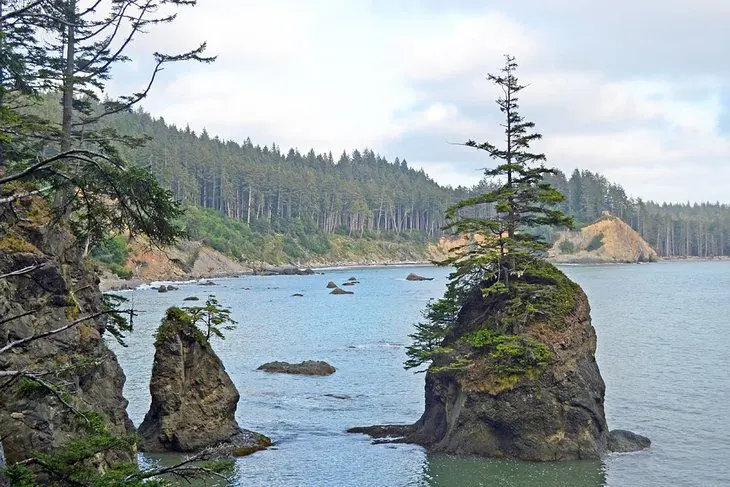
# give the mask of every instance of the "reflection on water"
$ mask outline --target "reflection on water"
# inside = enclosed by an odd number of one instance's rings
[[[570,486],[593,487],[603,487],[606,482],[604,467],[600,461],[540,462],[523,462],[511,460],[484,459],[476,457],[458,457],[450,455],[429,455],[424,476],[430,487],[463,487],[468,486],[481,487],[563,487]]]

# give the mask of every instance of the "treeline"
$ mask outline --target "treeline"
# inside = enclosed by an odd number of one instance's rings
[[[640,198],[629,198],[622,187],[607,180],[604,176],[588,171],[581,171],[576,169],[568,179],[563,173],[548,177],[547,181],[556,187],[566,196],[566,200],[560,205],[562,210],[573,216],[579,227],[597,220],[605,209],[630,225],[663,257],[682,257],[686,256],[713,257],[730,255],[730,205],[717,203],[656,203],[652,201],[644,201]]]
[[[146,137],[148,141],[136,148],[120,147],[125,157],[135,164],[149,168],[162,184],[173,192],[175,199],[189,205],[216,210],[227,217],[246,224],[256,234],[282,233],[299,242],[303,235],[330,235],[336,233],[357,237],[366,236],[431,239],[442,235],[445,210],[457,201],[490,191],[494,185],[485,179],[472,188],[441,187],[422,170],[416,170],[397,158],[391,162],[369,149],[342,154],[336,158],[330,153],[318,154],[311,150],[304,155],[293,148],[285,153],[275,144],[259,146],[248,139],[241,144],[212,137],[205,130],[198,134],[188,128],[178,128],[139,109],[114,115],[106,123],[121,133]],[[567,197],[559,208],[574,217],[578,227],[593,223],[606,209],[629,224],[663,257],[699,256],[708,257],[730,255],[730,207],[725,204],[658,203],[628,197],[621,186],[596,173],[575,169],[568,179],[562,171],[545,179]],[[488,205],[479,205],[459,211],[462,216],[485,218],[493,216],[495,210]],[[58,105],[54,95],[48,95],[38,109],[51,119]],[[549,241],[556,235],[554,230],[540,229]],[[298,243],[305,249],[322,246]]]
[[[362,236],[366,233],[414,233],[434,237],[440,234],[446,208],[455,201],[454,191],[440,186],[427,176],[424,171],[410,168],[405,160],[389,161],[368,149],[343,153],[337,159],[331,154],[317,154],[312,150],[303,154],[292,148],[284,154],[276,144],[257,146],[248,139],[241,144],[212,137],[204,130],[199,135],[187,127],[182,129],[138,110],[116,115],[110,123],[118,132],[146,136],[150,139],[143,147],[125,150],[125,155],[135,164],[148,166],[162,184],[171,190],[178,201],[216,210],[229,217],[245,222],[256,232],[287,232],[294,221],[305,222],[306,227],[326,234],[343,233],[354,236]]]

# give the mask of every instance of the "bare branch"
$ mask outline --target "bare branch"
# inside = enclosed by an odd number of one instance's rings
[[[133,310],[105,310],[78,319],[68,324],[58,328],[37,334],[11,342],[0,348],[0,355],[12,349],[42,338],[60,333],[69,329],[83,322],[94,319],[100,316],[113,313],[131,313]]]
[[[0,275],[0,279],[16,276],[28,274],[32,272],[45,266],[45,262],[44,264],[40,264],[31,266],[27,266],[21,269],[4,274]]]

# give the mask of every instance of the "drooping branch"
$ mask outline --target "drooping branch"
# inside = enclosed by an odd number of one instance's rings
[[[133,310],[104,310],[78,319],[64,326],[51,330],[32,335],[28,337],[13,341],[0,348],[0,355],[14,348],[25,345],[36,340],[57,334],[72,328],[83,322],[97,318],[100,316],[115,313],[133,313]]]

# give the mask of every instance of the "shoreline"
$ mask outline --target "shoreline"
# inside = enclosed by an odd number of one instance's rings
[[[240,273],[213,273],[196,276],[187,275],[176,278],[145,279],[139,278],[123,279],[116,276],[99,275],[99,289],[103,292],[108,292],[133,290],[145,285],[150,285],[154,283],[189,284],[213,279],[230,278],[235,278],[247,276],[259,276],[264,277],[274,275],[298,275],[281,273],[267,274],[252,270]],[[317,263],[312,265],[296,266],[291,266],[301,270],[308,269],[316,273],[328,271],[363,268],[408,267],[433,266],[431,261],[399,261],[373,262],[367,261],[365,262],[350,262],[326,264]],[[288,266],[277,267],[272,265],[269,269],[281,269]]]

